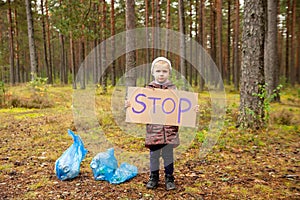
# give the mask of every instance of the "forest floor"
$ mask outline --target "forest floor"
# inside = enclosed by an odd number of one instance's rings
[[[157,189],[149,190],[145,188],[145,184],[148,179],[148,173],[140,173],[132,179],[119,185],[112,185],[105,181],[95,181],[89,165],[93,155],[89,152],[81,164],[81,170],[79,176],[69,181],[60,181],[56,176],[54,170],[55,162],[60,156],[73,142],[67,133],[67,129],[72,129],[76,134],[72,110],[72,91],[71,86],[59,87],[50,87],[46,93],[47,100],[45,108],[26,108],[22,102],[31,100],[30,92],[25,85],[8,87],[6,96],[14,101],[14,106],[23,105],[23,107],[8,107],[0,109],[0,199],[153,199],[300,199],[300,90],[286,88],[282,92],[281,103],[272,103],[270,111],[270,124],[266,129],[255,132],[235,128],[236,117],[238,112],[239,95],[226,89],[227,108],[224,126],[218,141],[206,157],[200,159],[198,155],[201,144],[201,136],[195,138],[191,146],[175,164],[175,178],[177,189],[172,191],[165,191],[163,176]],[[106,104],[102,107],[105,111],[110,109],[109,97],[111,93],[104,95],[96,95]],[[106,120],[108,130],[113,136],[113,128],[109,128],[109,120]],[[123,145],[125,149],[132,147],[129,145]],[[204,97],[209,95],[204,93],[199,95]],[[106,121],[99,118],[102,124]],[[199,129],[199,134],[203,132]]]

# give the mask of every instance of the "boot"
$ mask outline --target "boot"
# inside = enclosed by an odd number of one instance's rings
[[[174,181],[174,176],[169,174],[166,174],[165,177],[165,185],[167,190],[172,190],[176,189],[176,187]]]
[[[159,180],[159,174],[157,173],[151,173],[150,176],[150,178],[146,186],[148,189],[153,189],[157,188]]]

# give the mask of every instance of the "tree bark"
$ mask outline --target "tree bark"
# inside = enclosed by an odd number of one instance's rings
[[[265,79],[267,84],[266,87],[268,96],[272,95],[274,90],[276,89],[279,83],[279,67],[277,37],[277,6],[278,0],[268,0],[267,3],[267,24],[266,36],[265,51],[265,60],[264,65],[265,75]],[[276,91],[277,94],[274,100],[279,102],[280,100],[279,91]]]
[[[146,39],[146,62],[147,64],[150,63],[150,57],[149,46],[149,42],[148,37],[149,39],[148,33],[149,35],[148,31],[149,21],[149,0],[145,0],[145,29],[147,41]],[[147,67],[146,71],[145,69],[145,75],[144,73],[145,80],[144,84],[146,84],[150,82],[150,75],[151,77],[150,67]],[[168,39],[166,39],[166,43],[168,43]],[[168,21],[168,16],[167,19]]]
[[[70,34],[70,57],[71,61],[72,75],[72,85],[73,89],[77,89],[76,80],[76,71],[75,56],[74,46],[73,35],[71,31]]]
[[[114,4],[114,0],[111,0],[111,11],[110,15],[111,21],[111,36],[113,36],[111,42],[112,50],[111,54],[112,53],[113,62],[112,64],[111,73],[112,85],[115,86],[116,84],[116,70],[115,53],[115,42],[114,38],[115,32],[115,17]]]
[[[211,57],[216,64],[216,14],[215,1],[217,0],[210,0],[210,53]],[[209,77],[210,76],[211,78],[209,79],[213,82],[210,84],[214,84],[216,87],[216,81],[215,77],[211,77],[214,75],[212,69],[214,68],[210,67]]]
[[[61,33],[59,33],[60,49],[60,83],[63,84],[64,84],[65,80],[64,81],[65,75],[65,70],[66,66],[65,59],[65,42],[64,35]]]
[[[35,44],[34,39],[34,27],[32,15],[31,5],[31,1],[29,0],[25,0],[26,4],[26,12],[28,29],[28,33],[29,47],[30,54],[31,72],[31,80],[34,80],[37,74],[37,60]]]
[[[185,63],[186,53],[185,36],[185,27],[184,4],[183,0],[178,0],[179,16],[179,20],[180,38],[180,72],[182,77],[186,79],[187,72],[186,71],[186,61]],[[186,83],[185,83],[182,89],[184,90],[188,90],[187,89]]]
[[[106,4],[105,0],[103,0],[102,3],[102,16],[103,16],[101,25],[102,33],[102,40],[103,42],[106,38],[106,8]],[[102,69],[106,68],[106,58],[107,60],[106,53],[106,43],[103,43],[103,48],[101,52],[102,64]],[[103,89],[103,93],[106,93],[107,91],[107,71],[103,71],[102,77],[102,81],[101,84]]]
[[[240,9],[239,0],[235,0],[235,20],[234,37],[234,43],[233,60],[233,77],[234,87],[237,92],[239,88],[240,66],[239,57],[239,28],[240,24],[239,9]]]
[[[85,38],[84,34],[85,26],[84,24],[81,24],[81,32],[82,30],[80,41],[80,55],[79,64],[83,65],[81,66],[83,67],[79,70],[83,70],[82,71],[80,79],[80,87],[81,89],[85,89],[86,87],[86,63],[84,63],[85,61],[85,51],[86,53],[85,46]],[[83,4],[83,0],[81,0],[82,5]]]
[[[204,6],[205,1],[203,0],[201,0],[199,9],[200,11],[199,16],[200,14],[199,21],[199,29],[200,27],[199,35],[199,39],[200,43],[204,51],[206,48],[205,41],[205,23],[204,19],[205,13],[205,4]],[[205,67],[201,68],[203,69],[200,79],[200,91],[202,91],[204,90],[205,80],[204,82],[204,77],[207,72],[203,70],[205,69]],[[204,61],[205,58],[203,53],[200,54],[202,55],[201,62]]]
[[[16,74],[15,78],[15,82],[18,83],[22,82],[21,78],[20,61],[20,55],[19,57],[20,53],[19,40],[19,32],[18,23],[17,10],[15,7],[14,11],[15,25],[15,34],[16,38],[15,42],[16,48],[15,55],[16,63],[16,67],[15,65],[16,69],[15,74]]]
[[[165,48],[165,57],[168,57],[169,40],[169,33],[168,29],[172,28],[171,27],[170,12],[170,0],[167,0],[167,4],[166,7],[167,5],[166,20],[166,30],[167,28],[166,33]]]
[[[227,27],[227,52],[226,73],[227,84],[231,84],[231,61],[230,57],[231,55],[231,24],[231,0],[228,0],[228,10]]]
[[[50,39],[51,35],[50,28],[49,15],[48,4],[48,0],[45,0],[46,18],[46,24],[47,34],[48,32],[47,37],[47,44],[49,52],[49,63],[48,68],[49,66],[48,70],[50,71],[47,72],[48,76],[48,83],[51,84],[53,83],[53,76],[52,71],[53,67],[52,62],[52,58],[51,41]]]
[[[49,71],[50,73],[48,60],[47,47],[46,30],[45,21],[44,8],[44,4],[43,0],[40,0],[41,6],[42,22],[42,30],[43,40],[44,56],[44,62],[46,66],[46,70],[47,76],[48,77],[50,76]],[[49,79],[48,82],[49,83],[50,83]]]
[[[152,7],[152,18],[151,23],[152,27],[155,27],[156,25],[156,17],[155,13],[156,9],[155,11],[156,0],[152,0],[152,1],[151,5],[152,3],[151,9]],[[152,46],[154,47],[155,45],[156,39],[155,28],[152,28]],[[152,60],[155,59],[156,55],[157,57],[156,52],[155,47],[154,49],[153,47],[152,50]]]
[[[136,86],[136,73],[134,69],[135,68],[136,60],[136,55],[134,50],[133,49],[135,49],[135,34],[134,36],[132,32],[129,31],[135,28],[135,10],[134,4],[135,6],[135,0],[126,0],[126,32],[127,30],[126,37],[126,52],[128,52],[126,55],[126,73],[125,77],[126,81],[126,86]],[[134,51],[131,51],[129,50],[133,50]]]
[[[290,80],[290,64],[289,60],[290,52],[289,54],[290,48],[290,38],[289,40],[290,32],[290,27],[291,18],[290,20],[291,15],[291,13],[290,15],[291,9],[290,0],[287,0],[287,5],[286,22],[286,39],[285,54],[286,52],[285,59],[285,74],[286,82],[288,83]]]
[[[297,25],[298,30],[297,39],[297,43],[298,45],[296,57],[297,59],[296,58],[297,74],[297,81],[299,85],[300,83],[300,27],[299,22]],[[297,17],[297,21],[298,23],[300,20],[300,16],[299,11]]]
[[[266,10],[264,4],[264,0],[254,0],[252,1],[245,1],[244,10],[244,15],[243,30],[242,39],[243,43],[242,48],[242,62],[240,98],[240,107],[239,109],[240,113],[238,117],[238,125],[243,128],[249,128],[254,130],[261,129],[265,125],[264,100],[264,96],[260,97],[256,95],[262,94],[263,90],[262,89],[265,83],[264,78],[264,51],[265,29],[265,14]]]
[[[10,0],[8,0],[8,8],[7,12],[8,24],[9,24],[8,28],[9,40],[10,58],[9,60],[10,64],[10,84],[13,85],[15,84],[15,71],[14,54],[14,41],[13,30],[12,13],[11,4]]]
[[[189,3],[189,16],[190,20],[189,27],[189,36],[191,40],[193,37],[193,19],[192,21],[193,13],[193,6],[192,8],[193,1],[191,0]],[[192,86],[193,82],[193,67],[189,62],[188,67],[188,80],[190,85]],[[190,60],[192,60],[191,56],[193,55],[193,48],[192,50],[193,45],[190,45],[189,53],[188,57],[189,55]]]
[[[295,61],[296,37],[296,4],[296,0],[292,0],[292,5],[291,12],[292,10],[291,16],[292,14],[291,32],[291,45],[290,66],[290,82],[293,87],[295,86],[296,80],[296,70]]]
[[[217,54],[217,65],[219,69],[220,73],[223,79],[224,77],[224,72],[222,59],[223,59],[222,53],[223,49],[222,40],[222,0],[217,0],[216,9],[217,26],[217,38],[218,48],[216,48]]]

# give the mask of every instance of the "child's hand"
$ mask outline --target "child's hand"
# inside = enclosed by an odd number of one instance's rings
[[[196,105],[194,108],[194,110],[196,113],[199,112],[199,105]]]
[[[129,100],[125,100],[125,103],[124,108],[127,109],[129,107],[131,107],[131,102],[130,104]]]

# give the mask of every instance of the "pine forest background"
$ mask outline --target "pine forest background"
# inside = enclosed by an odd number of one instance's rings
[[[106,39],[116,34],[126,31],[125,1],[79,0],[72,1],[50,0],[30,1],[31,5],[34,33],[34,43],[36,50],[36,69],[31,68],[28,38],[28,27],[25,1],[18,0],[14,1],[9,0],[0,2],[0,79],[5,83],[16,84],[30,81],[31,70],[36,70],[37,76],[48,78],[48,83],[54,83],[67,84],[72,82],[72,72],[76,73],[82,61],[92,49]],[[234,84],[238,90],[241,65],[241,41],[243,18],[243,5],[237,0],[204,0],[198,1],[192,0],[190,1],[182,1],[182,8],[184,12],[184,29],[185,33],[203,45],[217,65],[226,84]],[[279,0],[277,6],[277,23],[278,61],[277,72],[281,82],[287,82],[293,86],[300,81],[299,57],[300,53],[300,24],[295,22],[300,21],[299,0]],[[155,27],[168,28],[180,32],[179,1],[165,1],[135,0],[135,27]],[[108,81],[101,84],[115,84],[115,80],[125,72],[126,60],[124,54],[107,71],[106,76]],[[136,51],[136,66],[146,63],[147,59],[145,51]],[[201,85],[193,72],[192,66],[187,72],[187,79],[194,85]],[[180,64],[180,58],[173,54],[171,58],[178,71]],[[156,56],[155,50],[149,50],[149,60]]]

